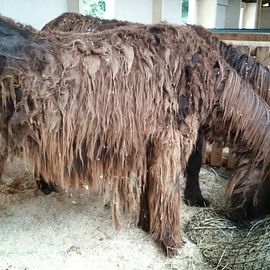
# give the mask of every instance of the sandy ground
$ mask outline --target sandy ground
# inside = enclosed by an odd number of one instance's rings
[[[28,168],[19,160],[7,165],[0,189],[0,269],[14,270],[51,269],[161,269],[201,269],[212,269],[204,261],[199,249],[185,237],[184,232],[182,235],[186,243],[179,251],[179,255],[174,258],[166,258],[162,252],[149,235],[137,228],[135,222],[128,218],[122,217],[122,229],[118,231],[114,230],[112,225],[111,210],[103,205],[103,200],[96,195],[83,193],[77,194],[75,198],[62,193],[53,193],[48,196],[37,190]],[[203,193],[211,201],[213,206],[220,203],[225,182],[215,171],[203,168],[201,172],[201,181]],[[181,210],[181,218],[182,228],[191,217],[199,210],[195,207],[190,207],[182,203]]]

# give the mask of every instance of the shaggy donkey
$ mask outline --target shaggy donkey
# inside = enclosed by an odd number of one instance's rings
[[[136,24],[124,21],[112,20],[103,20],[89,16],[85,16],[80,14],[74,13],[64,13],[48,23],[43,27],[42,31],[49,31],[56,32],[54,31],[73,32],[98,32],[111,29],[118,27],[130,25],[135,26],[140,26],[140,24]],[[199,184],[199,173],[202,163],[202,158],[201,154],[202,148],[202,143],[203,139],[201,134],[197,140],[196,146],[193,151],[188,163],[186,174],[186,178],[187,178],[185,191],[184,193],[185,197],[185,201],[190,205],[202,206],[203,207],[209,205],[209,202],[202,196]],[[47,184],[45,180],[40,182],[46,188]]]
[[[264,180],[262,186],[261,180],[267,176],[258,177],[261,171],[260,164],[256,165],[256,169],[251,170],[252,166],[251,162],[246,162],[249,158],[248,151],[240,151],[241,147],[236,150],[239,161],[238,168],[230,180],[226,190],[227,205],[231,218],[240,219],[259,216],[270,211],[267,194],[270,194],[270,190],[266,189],[268,181]],[[235,69],[242,78],[253,86],[255,91],[270,105],[270,73],[267,67],[262,66],[240,50],[219,40],[216,36],[202,27],[194,25],[188,25],[199,37],[204,39],[211,48],[217,51],[220,55],[231,67]],[[187,178],[185,192],[185,200],[189,205],[206,206],[210,203],[203,198],[199,185],[199,173],[202,162],[202,148],[203,134],[211,141],[219,141],[220,144],[230,144],[232,147],[232,142],[229,142],[228,136],[224,136],[206,128],[201,127],[196,145],[189,159],[186,174]],[[95,18],[74,13],[65,13],[44,26],[43,30],[47,31],[82,32],[94,32],[107,30],[118,27],[131,25],[131,23],[114,20],[102,20]],[[139,24],[132,24],[134,26]]]
[[[8,143],[11,153],[15,154],[22,149],[25,156],[32,161],[34,171],[41,173],[47,179],[53,179],[64,188],[83,185],[102,191],[113,203],[113,223],[119,228],[119,206],[122,204],[125,211],[136,211],[140,228],[151,233],[156,241],[160,243],[168,255],[175,255],[181,245],[179,217],[180,192],[179,179],[182,175],[197,138],[199,127],[203,125],[215,128],[215,118],[221,119],[225,124],[230,126],[230,134],[235,137],[238,143],[251,150],[255,160],[263,162],[264,167],[269,166],[270,116],[269,108],[223,59],[203,40],[186,26],[176,27],[168,25],[138,26],[125,26],[96,33],[50,33],[42,32],[34,34],[1,18],[0,26],[8,31],[0,31],[0,50],[1,114],[8,115]],[[130,177],[134,173],[137,177]]]
[[[132,27],[139,26],[141,24],[136,24],[124,21],[112,20],[103,20],[89,16],[85,16],[80,14],[74,13],[64,13],[48,23],[44,26],[42,30],[45,31],[56,32],[54,31],[73,32],[98,32],[106,30],[113,29],[118,27],[132,25]],[[194,150],[192,155],[188,163],[186,176],[187,178],[185,193],[185,200],[189,205],[205,206],[209,205],[209,202],[203,198],[199,185],[199,172],[201,167],[202,161],[201,153],[202,143],[202,137],[201,134],[198,138],[196,146],[196,151]],[[45,181],[41,179],[40,184],[47,189],[48,185]]]

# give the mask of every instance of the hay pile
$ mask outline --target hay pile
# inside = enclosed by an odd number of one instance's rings
[[[270,269],[270,216],[260,220],[256,220],[251,222],[238,224],[234,223],[223,216],[218,214],[213,209],[204,209],[196,214],[190,219],[185,228],[186,236],[200,248],[207,262],[216,269],[259,270],[265,269]]]

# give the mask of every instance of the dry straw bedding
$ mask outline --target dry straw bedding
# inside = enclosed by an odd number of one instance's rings
[[[221,175],[225,175],[226,171],[216,171],[211,168],[203,168],[200,175],[202,183],[202,188],[204,195],[211,200],[214,209],[199,210],[194,207],[183,206],[182,216],[184,224],[185,237],[195,243],[199,248],[208,264],[203,263],[196,248],[188,241],[175,259],[164,260],[160,250],[155,248],[149,238],[138,232],[133,227],[128,227],[123,234],[114,231],[110,225],[109,210],[101,207],[95,203],[96,197],[92,198],[85,194],[74,193],[72,197],[61,194],[46,196],[36,192],[30,171],[30,167],[25,168],[21,160],[15,159],[14,163],[8,163],[4,177],[4,183],[0,187],[2,195],[0,199],[1,212],[1,220],[11,220],[20,224],[19,233],[21,237],[30,233],[39,238],[40,232],[36,231],[37,225],[29,227],[29,220],[34,220],[39,224],[42,220],[47,225],[45,231],[51,233],[53,228],[58,225],[61,229],[56,238],[71,245],[51,242],[50,233],[46,238],[41,232],[42,238],[37,246],[30,247],[24,242],[24,249],[15,252],[11,247],[6,247],[0,266],[4,266],[4,262],[12,269],[19,269],[24,261],[24,266],[33,269],[41,269],[50,262],[49,258],[43,258],[42,254],[50,252],[45,247],[49,247],[56,253],[51,257],[57,261],[53,266],[58,267],[62,266],[61,261],[66,260],[66,269],[72,269],[68,261],[70,256],[76,254],[74,260],[81,258],[77,263],[81,264],[84,259],[89,262],[89,255],[92,260],[92,267],[103,264],[118,269],[116,263],[123,267],[128,266],[132,269],[137,269],[132,256],[137,258],[137,263],[144,263],[150,269],[212,269],[219,269],[268,270],[270,261],[269,248],[270,219],[257,220],[240,226],[230,221],[214,211],[220,206],[226,181]],[[153,261],[143,261],[139,243],[132,238],[141,238],[141,246],[150,248],[149,255]],[[101,228],[101,223],[106,225],[104,230],[89,227],[85,229],[86,225],[78,226],[78,217],[84,221],[93,220],[90,224]],[[12,240],[14,246],[22,246],[21,238],[16,238],[16,234],[9,235],[9,244]],[[114,247],[125,243],[131,252],[126,252],[125,247],[119,247],[118,253],[110,250]],[[102,258],[101,251],[109,247],[110,255]],[[2,232],[16,226],[11,224],[5,226],[1,223]],[[84,231],[88,231],[90,239],[84,240],[81,244],[78,239],[85,238]],[[59,225],[55,224],[55,215],[59,217]],[[99,238],[104,237],[108,240],[103,240],[103,249]],[[65,247],[67,255],[61,254],[63,247]],[[67,228],[62,228],[60,222],[66,224]],[[76,238],[69,230],[76,231]],[[19,214],[25,208],[25,214]],[[34,250],[31,257],[28,252]],[[20,219],[16,222],[16,215]],[[93,257],[94,250],[97,257]],[[15,255],[8,255],[8,251]],[[3,250],[6,243],[3,241]],[[134,248],[134,240],[137,244]],[[130,230],[130,234],[125,233]],[[74,223],[74,227],[70,226]]]
[[[185,232],[188,238],[197,245],[200,249],[207,262],[212,265],[215,269],[241,270],[265,270],[270,268],[270,216],[265,218],[239,224],[233,222],[229,220],[224,216],[216,213],[212,208],[200,211],[191,218],[185,228]]]

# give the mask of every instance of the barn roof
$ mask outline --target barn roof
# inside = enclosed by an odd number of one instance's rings
[[[256,0],[242,0],[242,2],[251,3],[255,3],[258,1]],[[270,6],[270,0],[262,0],[262,5],[264,5],[268,3]]]

